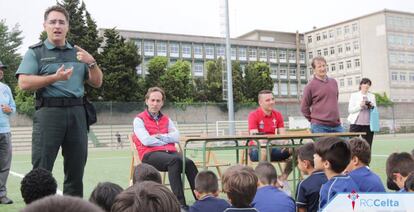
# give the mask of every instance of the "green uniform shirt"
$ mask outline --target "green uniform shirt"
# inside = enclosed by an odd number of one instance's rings
[[[43,97],[82,97],[84,94],[84,81],[88,79],[89,75],[88,74],[89,70],[86,64],[77,60],[76,55],[77,50],[72,45],[67,42],[65,46],[61,47],[56,47],[46,39],[44,42],[31,46],[25,55],[16,73],[16,77],[20,74],[31,75],[38,75],[42,76],[54,74],[63,63],[65,69],[73,67],[73,73],[69,79],[65,81],[58,81],[42,89],[41,93]]]

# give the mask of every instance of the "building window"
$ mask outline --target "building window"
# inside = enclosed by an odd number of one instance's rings
[[[316,40],[319,41],[321,40],[321,38],[320,34],[317,34],[316,36]]]
[[[347,80],[348,84],[347,82],[348,86],[352,86],[353,82],[352,84],[352,78],[347,78]]]
[[[345,50],[346,52],[350,52],[351,51],[351,47],[350,43],[346,43],[345,46]]]
[[[323,32],[323,36],[322,34],[324,40],[327,39],[327,32]]]
[[[142,50],[142,46],[141,42],[143,41],[139,40],[135,40],[135,43],[138,49],[138,52],[141,52]]]
[[[289,78],[292,79],[296,79],[296,68],[290,68],[289,71]]]
[[[257,59],[257,49],[253,48],[249,48],[249,60],[256,61]]]
[[[205,48],[205,53],[206,59],[214,59],[214,46],[210,45],[206,45]]]
[[[280,67],[280,71],[279,69],[280,74],[280,78],[283,79],[287,79],[287,68],[285,67]]]
[[[281,95],[286,96],[288,95],[288,84],[286,83],[281,83]]]
[[[273,94],[277,96],[278,95],[279,95],[278,87],[278,83],[276,81],[274,84],[273,91],[272,89]]]
[[[400,72],[400,76],[399,74],[400,78],[400,81],[406,81],[406,72]]]
[[[361,81],[361,77],[360,76],[356,76],[358,77],[355,77],[355,81],[356,85],[359,85]]]
[[[340,87],[344,87],[345,85],[344,79],[340,79]]]
[[[351,69],[352,67],[352,65],[351,60],[347,60],[346,63],[346,65],[347,69]]]
[[[330,67],[331,69],[331,71],[335,71],[336,69],[335,63],[332,63]]]
[[[170,57],[179,57],[179,44],[177,43],[170,43],[169,47],[170,49]]]
[[[410,82],[414,82],[414,73],[410,73],[409,76],[409,78]]]
[[[289,61],[295,63],[296,61],[296,52],[292,51],[289,51]]]
[[[152,41],[145,41],[144,44],[144,55],[147,56],[154,56],[154,42]]]
[[[324,48],[323,51],[324,56],[328,56],[328,49],[326,48]]]
[[[267,49],[259,49],[259,55],[260,61],[267,61]]]
[[[335,53],[335,48],[334,47],[330,47],[330,55],[334,55]]]
[[[322,55],[322,51],[321,50],[317,50],[317,55],[320,56]]]
[[[312,35],[308,36],[308,43],[312,43],[312,36],[310,36]]]
[[[329,38],[333,38],[334,36],[334,30],[330,30],[329,33]]]
[[[306,79],[306,69],[302,67],[300,70],[300,73],[301,79]]]
[[[360,59],[355,59],[354,63],[355,61],[355,67],[360,67]]]
[[[308,56],[310,60],[313,58],[313,52],[311,50],[309,53],[308,51]]]
[[[189,44],[183,44],[182,47],[182,57],[187,58],[191,58],[191,45]]]
[[[358,51],[359,49],[359,42],[358,41],[354,41],[353,43],[354,49],[354,51]]]
[[[397,64],[398,58],[398,54],[394,53],[390,53],[389,55],[390,63],[393,64]]]
[[[352,24],[352,29],[353,33],[357,32],[358,30],[358,25],[359,24],[356,23]]]
[[[397,72],[393,72],[392,71],[391,76],[392,81],[397,81],[398,79],[398,73]]]
[[[203,63],[195,63],[194,66],[194,76],[203,76],[203,71],[204,67]]]
[[[225,56],[225,47],[221,46],[217,46],[216,49],[217,53],[217,57],[220,57],[224,58]]]
[[[193,46],[194,52],[194,58],[199,58],[197,59],[203,58],[202,50],[202,46],[200,45],[195,45]]]
[[[239,60],[245,61],[247,58],[247,52],[246,48],[239,48]]]
[[[344,68],[343,62],[339,62],[338,64],[339,66],[339,70],[343,70]]]
[[[270,62],[272,62],[276,63],[277,59],[276,61],[276,50],[272,49],[270,49],[269,52],[269,58]]]
[[[277,66],[272,65],[271,67],[270,65],[270,69],[271,75],[272,75],[276,77],[277,75]]]
[[[344,28],[344,33],[345,35],[350,33],[350,28],[347,24]]]
[[[403,53],[399,53],[398,56],[398,63],[404,64],[405,62],[405,55]]]
[[[302,50],[299,54],[300,58],[300,62],[303,63],[305,63],[305,52],[302,52]]]
[[[279,61],[284,62],[286,62],[286,51],[282,50],[280,51],[279,52]]]
[[[166,56],[167,54],[167,43],[165,42],[157,42],[156,47],[157,45],[157,55],[160,56]]]
[[[414,46],[414,36],[410,35],[408,35],[407,40],[407,45],[412,46]],[[414,24],[414,19],[413,22]]]
[[[336,29],[337,33],[338,36],[342,35],[342,28],[338,28]]]
[[[342,45],[339,45],[337,46],[338,50],[338,54],[342,54],[343,53],[343,49]]]
[[[290,95],[293,96],[297,96],[298,92],[297,94],[298,91],[297,86],[295,83],[291,83],[290,86]]]
[[[406,56],[406,60],[408,64],[414,64],[414,54],[407,54]]]
[[[231,60],[236,60],[237,49],[234,47],[232,47],[231,50]]]

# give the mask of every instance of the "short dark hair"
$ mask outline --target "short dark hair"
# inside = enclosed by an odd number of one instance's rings
[[[329,161],[331,168],[335,173],[339,173],[343,172],[348,165],[350,161],[351,157],[350,147],[349,146],[349,142],[340,138],[336,137],[326,137],[321,139],[315,143],[315,152],[325,161]]]
[[[163,89],[159,87],[152,87],[148,89],[146,94],[145,96],[145,100],[148,100],[150,96],[151,93],[156,92],[160,92],[162,95],[162,99],[164,102],[165,98],[165,93]]]
[[[275,168],[270,162],[266,161],[260,161],[258,165],[257,165],[255,169],[255,173],[258,178],[259,181],[263,184],[268,184],[272,185],[276,184],[277,180],[277,172]]]
[[[113,205],[111,209],[112,212],[138,212],[142,211],[149,212],[180,212],[180,206],[178,201],[175,195],[165,186],[155,182],[151,181],[144,181],[144,182],[135,184],[124,191],[117,196]]]
[[[48,17],[49,14],[53,11],[62,13],[65,17],[68,23],[69,23],[69,14],[65,8],[59,5],[55,5],[53,6],[52,6],[46,9],[45,13],[44,14],[44,21],[46,21]]]
[[[407,178],[405,182],[405,183],[404,187],[406,191],[414,191],[414,171],[410,173]]]
[[[314,163],[313,156],[315,153],[315,146],[313,142],[311,142],[304,144],[305,145],[299,147],[297,151],[298,157],[299,159],[309,161],[311,166],[314,167]]]
[[[368,84],[370,87],[372,84],[372,83],[370,79],[368,78],[362,78],[359,84],[359,91],[361,89],[361,85],[364,84]]]
[[[112,205],[114,202],[116,196],[123,191],[123,188],[117,184],[109,182],[104,182],[102,183],[97,183],[99,184],[95,187],[90,196],[89,201],[99,206],[103,209],[108,212],[111,210]]]
[[[195,179],[195,190],[201,193],[214,193],[218,191],[219,190],[218,185],[218,179],[214,172],[208,170],[206,171],[202,171],[198,173]]]
[[[29,204],[34,201],[42,198],[46,196],[52,195],[56,194],[57,188],[57,183],[51,172],[45,169],[41,168],[36,168],[27,173],[21,182],[21,186],[20,188],[21,194],[25,203]]]
[[[369,165],[371,160],[371,151],[370,147],[368,143],[365,139],[359,137],[355,137],[349,140],[351,151],[351,159],[355,156],[357,157],[359,161],[366,165]]]
[[[386,173],[388,178],[394,179],[393,173],[398,173],[405,177],[407,177],[410,173],[414,171],[414,160],[411,154],[404,152],[399,153],[395,152],[390,155],[387,159],[386,164]]]
[[[240,169],[238,170],[234,170],[229,173],[228,177],[223,186],[224,191],[234,207],[239,208],[249,208],[251,203],[252,202],[257,190],[257,184],[258,180],[257,176],[253,173],[246,170]]]
[[[322,56],[317,56],[313,58],[311,64],[312,68],[315,69],[315,62],[317,61],[321,61],[325,62],[326,65],[326,59]]]
[[[153,181],[161,184],[162,183],[161,176],[159,172],[156,168],[149,164],[145,163],[142,163],[135,166],[134,171],[133,180],[133,184],[145,181]]]
[[[49,196],[33,202],[20,211],[23,212],[40,212],[38,211],[47,212],[54,212],[57,210],[60,212],[103,212],[103,210],[97,206],[89,202],[78,197],[67,196],[53,195],[54,196]]]
[[[260,96],[264,94],[272,94],[274,93],[270,90],[261,90],[258,94],[258,102],[260,100]]]

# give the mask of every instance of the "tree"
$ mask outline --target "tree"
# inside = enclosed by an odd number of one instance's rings
[[[8,69],[4,73],[3,81],[14,91],[14,87],[17,85],[17,81],[15,77],[15,73],[21,61],[21,56],[17,52],[18,48],[21,46],[23,37],[21,35],[22,31],[19,30],[19,26],[17,23],[10,31],[4,20],[0,20],[0,60],[4,64],[8,65]]]
[[[86,8],[85,4],[83,2],[80,7],[79,4],[79,0],[63,0],[62,2],[58,2],[59,5],[63,7],[68,11],[69,15],[69,25],[70,23],[69,31],[67,35],[67,40],[72,43],[82,47],[83,48],[89,52],[91,50],[84,47],[84,37],[87,33],[87,29],[84,17],[85,8]]]
[[[157,56],[148,61],[147,68],[148,66],[148,75],[146,75],[145,80],[146,84],[146,88],[148,88],[156,86],[160,87],[160,79],[162,75],[164,75],[165,72],[167,68],[168,62],[168,58],[159,56]]]
[[[254,62],[248,64],[245,69],[245,94],[246,98],[250,101],[256,101],[258,92],[262,90],[272,90],[273,86],[273,81],[271,77],[270,76],[270,69],[268,65],[268,64],[261,62]]]
[[[222,59],[220,56],[220,58],[214,61],[208,61],[206,65],[207,71],[207,75],[206,86],[207,90],[206,94],[209,101],[216,102],[222,102],[223,100],[223,94],[222,96],[223,88],[222,80],[223,68],[224,64]]]
[[[391,101],[388,97],[384,91],[383,95],[382,95],[379,93],[374,93],[376,100],[377,105],[380,106],[388,107],[393,105],[395,103]]]
[[[232,62],[232,75],[233,93],[233,98],[235,102],[243,102],[245,101],[244,90],[244,85],[241,67],[239,62]]]
[[[127,41],[114,29],[109,29],[104,31],[104,36],[106,40],[106,44],[103,48],[101,55],[101,68],[104,73],[103,85],[101,90],[100,95],[106,101],[124,101],[122,102],[135,101],[138,99],[142,99],[142,94],[145,90],[143,81],[138,79],[135,68],[139,65],[141,61],[137,47],[133,41]]]
[[[167,99],[172,102],[192,102],[193,85],[191,75],[190,63],[186,61],[178,60],[175,64],[167,68],[167,70],[161,78],[160,82],[161,86],[165,91]]]

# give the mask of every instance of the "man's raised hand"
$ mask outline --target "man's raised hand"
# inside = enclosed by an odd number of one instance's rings
[[[77,50],[77,58],[79,61],[89,65],[90,64],[95,62],[95,60],[92,55],[87,52],[87,51],[76,45],[74,46]]]

